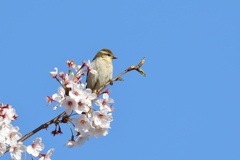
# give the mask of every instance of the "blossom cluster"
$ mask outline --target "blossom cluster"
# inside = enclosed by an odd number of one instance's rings
[[[84,62],[82,66],[78,66],[73,63],[75,61],[66,61],[69,68],[68,74],[62,72],[58,73],[58,68],[53,68],[57,71],[51,72],[50,71],[50,75],[58,81],[62,85],[58,89],[58,93],[56,93],[51,96],[45,97],[48,102],[48,106],[54,101],[59,103],[53,107],[53,110],[57,110],[58,106],[63,107],[68,117],[70,117],[67,123],[72,124],[76,133],[76,138],[73,134],[68,142],[64,144],[69,148],[82,146],[85,142],[85,141],[89,140],[89,135],[97,138],[101,135],[106,136],[110,127],[110,123],[113,119],[112,115],[113,107],[109,104],[114,102],[113,98],[109,98],[109,90],[100,93],[96,92],[93,92],[90,88],[86,88],[86,84],[82,83],[81,79],[82,75],[86,72],[90,72],[94,74],[97,74],[96,70],[94,70],[94,63],[90,63],[90,61]],[[62,133],[61,130],[57,131],[55,130],[52,134]],[[85,66],[88,69],[83,70]],[[74,118],[75,115],[78,115],[78,117]]]
[[[38,154],[44,149],[44,145],[41,143],[42,139],[40,138],[36,138],[33,143],[34,144],[27,146],[29,147],[24,146],[22,142],[18,141],[22,136],[22,135],[19,131],[20,128],[18,126],[14,126],[10,123],[13,121],[18,117],[14,108],[10,105],[8,105],[0,104],[0,156],[1,156],[7,151],[7,147],[9,147],[9,151],[12,159],[14,160],[18,159],[17,160],[21,159],[21,156],[22,152],[27,152],[32,155],[36,157],[40,157],[40,160],[50,160],[50,157],[54,149],[49,150],[47,154],[43,156]]]
[[[21,142],[17,142],[22,136],[22,134],[18,132],[20,127],[14,126],[10,123],[15,120],[18,117],[15,110],[11,105],[7,105],[1,104],[0,109],[0,156],[2,156],[6,151],[6,147],[11,145],[10,152],[12,158],[17,158],[17,159],[21,158],[21,152],[25,152],[26,151],[26,147],[22,145],[22,143]]]

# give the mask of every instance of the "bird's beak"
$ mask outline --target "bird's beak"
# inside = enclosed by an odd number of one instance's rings
[[[117,57],[113,55],[113,59],[117,59]]]

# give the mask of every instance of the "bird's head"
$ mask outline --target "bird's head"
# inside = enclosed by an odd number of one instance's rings
[[[99,57],[100,57],[107,61],[112,61],[112,59],[117,59],[117,57],[113,54],[111,50],[105,48],[105,49],[100,50],[96,55],[94,58],[95,59]]]

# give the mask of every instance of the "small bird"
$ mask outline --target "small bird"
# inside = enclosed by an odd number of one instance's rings
[[[102,49],[97,53],[92,61],[93,62],[95,63],[95,66],[92,68],[97,71],[97,74],[93,74],[90,72],[88,72],[87,79],[87,88],[89,88],[93,91],[97,90],[102,86],[112,79],[113,69],[112,59],[117,59],[117,57],[108,49]]]

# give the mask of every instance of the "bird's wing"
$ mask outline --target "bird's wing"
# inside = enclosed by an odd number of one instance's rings
[[[85,88],[89,88],[93,90],[96,84],[97,78],[95,75],[90,72],[87,73],[87,77],[86,81],[87,83],[87,87]]]

